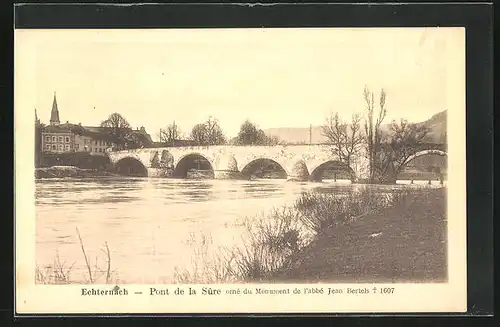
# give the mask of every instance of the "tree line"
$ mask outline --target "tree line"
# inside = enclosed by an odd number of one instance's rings
[[[281,143],[278,137],[268,135],[255,124],[246,119],[241,126],[237,136],[233,138],[228,138],[225,134],[219,123],[218,119],[210,116],[207,121],[194,125],[187,138],[191,145],[198,146],[223,145],[276,145]],[[153,145],[138,133],[134,132],[130,126],[129,122],[120,113],[113,113],[108,118],[101,122],[101,126],[118,149],[125,149],[147,147]],[[176,121],[161,129],[158,135],[160,143],[169,146],[175,146],[177,142],[182,140],[182,134],[178,126],[175,122]]]
[[[280,144],[280,140],[278,137],[268,135],[254,123],[247,119],[241,125],[237,136],[233,138],[228,138],[222,129],[217,119],[213,117],[209,117],[207,121],[195,125],[190,132],[187,139],[191,141],[193,145],[201,146],[220,145],[275,145]],[[160,130],[159,137],[161,143],[174,145],[177,140],[181,139],[181,131],[174,121],[173,123]]]
[[[392,120],[387,128],[381,128],[387,113],[386,105],[387,93],[382,88],[376,102],[374,93],[365,87],[363,93],[365,108],[364,113],[356,113],[352,115],[350,122],[343,120],[338,113],[331,113],[322,127],[322,134],[326,137],[331,148],[332,154],[339,162],[351,167],[355,158],[364,154],[368,160],[368,178],[370,183],[394,183],[398,174],[403,170],[408,159],[419,150],[419,146],[423,143],[430,129],[420,124],[409,123],[406,119]]]

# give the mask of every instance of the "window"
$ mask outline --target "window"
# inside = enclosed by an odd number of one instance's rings
[[[65,138],[65,142],[68,143],[70,142],[70,139],[67,135]]]
[[[59,142],[63,143],[61,142],[63,142],[63,137],[61,136],[58,137]]]
[[[49,144],[47,144],[45,148],[47,148],[45,149],[50,151],[51,149],[51,145]]]
[[[58,145],[58,150],[61,151],[63,151],[63,145],[61,144]]]
[[[70,151],[70,145],[66,144],[65,147],[65,151]]]
[[[51,137],[50,136],[46,136],[45,139],[46,142],[50,142],[51,141]]]
[[[95,145],[99,144],[98,143],[97,139],[96,141],[95,139]]]
[[[52,142],[57,142],[57,140],[56,136],[52,136]]]
[[[55,151],[57,150],[57,147],[54,143],[52,146],[52,150]]]

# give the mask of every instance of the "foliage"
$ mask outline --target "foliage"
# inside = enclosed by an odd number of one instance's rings
[[[35,166],[36,168],[40,167],[43,155],[42,146],[42,133],[44,128],[44,124],[35,123],[35,144],[34,148],[35,152]]]
[[[204,123],[199,123],[194,126],[192,130],[190,135],[190,139],[194,141],[196,144],[201,145],[207,145],[208,143],[207,136],[206,127]]]
[[[382,132],[380,127],[385,117],[387,112],[385,104],[386,104],[386,94],[383,88],[381,91],[379,101],[379,113],[374,123],[374,110],[375,112],[374,94],[365,86],[363,94],[365,102],[366,113],[365,124],[366,149],[369,162],[369,178],[372,182],[375,178],[375,159],[377,156],[376,152],[380,147],[382,136]]]
[[[130,133],[132,131],[129,122],[120,114],[115,112],[110,115],[107,119],[101,122],[101,127],[105,128],[112,141],[116,145],[118,149],[123,149],[127,141],[126,138]]]
[[[388,202],[387,197],[383,194],[375,192],[367,188],[354,192],[350,192],[343,194],[320,194],[312,192],[308,192],[302,193],[295,203],[295,207],[301,214],[301,219],[304,225],[313,230],[316,234],[320,234],[332,227],[342,224],[348,223],[360,217],[361,216],[379,209],[385,206]]]
[[[39,167],[66,166],[72,166],[84,169],[103,169],[107,168],[111,164],[108,156],[94,156],[88,152],[78,152],[56,153],[42,153],[40,157]]]
[[[364,140],[360,132],[360,128],[361,116],[358,114],[353,114],[351,123],[347,124],[341,120],[338,113],[329,115],[326,122],[322,127],[322,133],[328,140],[333,154],[337,160],[351,167],[351,161],[359,152]]]
[[[165,143],[168,144],[173,145],[175,141],[180,139],[180,131],[174,120],[173,124],[168,125],[165,129],[160,129],[159,138],[161,143]]]
[[[386,180],[390,181],[395,180],[396,176],[403,170],[409,158],[419,150],[419,147],[426,137],[429,131],[427,127],[420,125],[407,123],[409,122],[402,118],[399,122],[392,120],[390,127],[390,132],[383,136],[383,142],[376,145],[375,153],[378,155],[374,158],[374,166],[376,173],[382,181]]]
[[[241,126],[237,137],[235,138],[234,143],[238,145],[276,145],[280,143],[279,137],[266,135],[264,131],[260,129],[253,123],[248,120],[246,120]]]
[[[125,141],[125,148],[130,149],[134,149],[150,147],[152,146],[152,143],[150,139],[144,134],[140,132],[136,131],[131,131],[124,137]]]
[[[206,122],[195,125],[192,130],[190,135],[190,139],[194,141],[199,145],[203,146],[214,145],[219,145],[226,144],[226,139],[221,127],[220,126],[218,120],[210,116]]]
[[[284,207],[281,209],[276,209],[268,216],[250,220],[250,219],[245,220],[244,225],[246,227],[248,237],[243,247],[235,248],[232,253],[232,265],[230,266],[231,274],[240,280],[254,282],[258,282],[267,279],[276,271],[290,264],[295,255],[310,241],[310,235],[302,227],[300,219],[300,213],[292,207]]]

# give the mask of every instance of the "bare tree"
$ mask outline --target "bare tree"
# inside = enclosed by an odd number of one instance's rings
[[[329,115],[326,122],[322,127],[322,133],[328,140],[332,147],[331,149],[335,157],[341,162],[349,166],[351,165],[353,159],[359,152],[364,140],[361,134],[361,116],[357,113],[352,115],[352,119],[350,125],[342,121],[341,120],[338,113]]]
[[[192,130],[190,135],[190,139],[194,141],[199,145],[207,146],[210,145],[217,145],[226,144],[226,139],[217,119],[210,117],[205,123],[201,123],[194,126]]]
[[[160,137],[160,142],[165,143],[167,143],[171,145],[174,145],[175,141],[180,139],[180,131],[174,120],[173,124],[168,125],[165,129],[161,129],[159,137]]]
[[[201,123],[200,124],[196,124],[192,129],[190,136],[190,139],[196,142],[197,145],[199,145],[203,146],[208,145],[207,134],[206,132],[206,128],[205,124]]]
[[[374,93],[372,92],[365,86],[363,94],[365,102],[366,116],[364,128],[365,128],[366,146],[367,154],[369,162],[369,177],[370,181],[373,181],[375,177],[375,157],[377,157],[377,150],[381,148],[382,131],[380,127],[386,116],[386,94],[384,89],[381,90],[379,101],[379,113],[374,123],[374,114],[375,108]]]
[[[272,136],[268,135],[261,129],[260,129],[253,123],[247,120],[240,126],[240,130],[238,135],[234,141],[235,144],[242,145],[276,145],[280,143],[280,139],[276,136]]]
[[[420,146],[424,141],[429,131],[427,127],[420,125],[407,123],[409,122],[403,118],[398,122],[392,120],[389,133],[383,137],[383,141],[376,145],[375,153],[377,154],[374,160],[374,166],[377,176],[381,182],[395,182],[398,174],[403,170],[409,158],[418,151]]]
[[[209,117],[209,118],[205,124],[206,125],[206,129],[208,145],[219,145],[224,144],[226,143],[226,139],[217,119],[212,117]]]
[[[121,114],[115,112],[110,115],[107,119],[101,122],[101,127],[104,127],[110,136],[113,142],[120,148],[124,145],[126,136],[131,132],[130,124],[128,122]]]

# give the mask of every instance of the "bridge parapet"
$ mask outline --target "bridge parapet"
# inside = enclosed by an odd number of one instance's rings
[[[314,145],[289,145],[267,146],[236,146],[232,145],[212,146],[194,146],[178,147],[148,148],[110,152],[107,153],[112,163],[118,165],[123,159],[128,158],[136,161],[149,171],[153,169],[167,168],[171,171],[179,167],[179,163],[185,159],[195,156],[203,157],[211,166],[217,178],[233,178],[246,167],[254,161],[264,159],[271,160],[280,165],[289,177],[296,179],[303,179],[314,174],[315,170],[327,163],[338,163],[333,156],[329,145],[322,144]],[[352,173],[353,180],[368,178],[368,161],[362,148],[361,153],[352,159],[351,166],[346,168]],[[426,151],[443,151],[447,145],[421,145]],[[419,153],[415,155],[421,155],[426,152]]]

